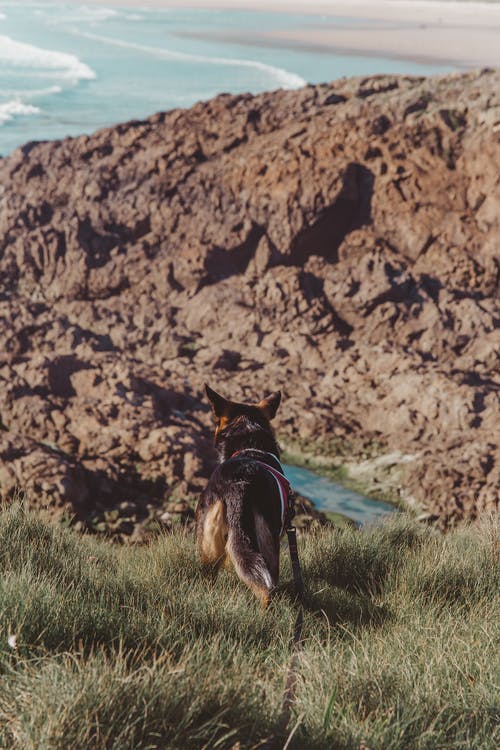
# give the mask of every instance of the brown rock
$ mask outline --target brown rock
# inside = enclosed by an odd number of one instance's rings
[[[285,397],[276,424],[284,441],[300,440],[319,452],[341,449],[362,460],[369,444],[383,454],[405,456],[400,490],[447,524],[497,508],[499,483],[498,282],[500,147],[497,130],[500,72],[485,71],[430,79],[380,76],[257,96],[220,96],[209,102],[61,142],[32,144],[0,162],[0,417],[8,432],[2,434],[0,492],[9,496],[16,485],[29,489],[30,502],[69,508],[86,519],[97,508],[96,524],[106,523],[102,514],[130,501],[145,517],[147,504],[160,508],[173,492],[194,498],[213,464],[210,412],[201,392],[206,379],[235,399],[252,399],[280,387]]]

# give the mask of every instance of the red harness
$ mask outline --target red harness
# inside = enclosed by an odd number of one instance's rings
[[[260,465],[272,475],[276,482],[281,508],[281,520],[280,537],[285,530],[289,513],[291,489],[290,484],[283,472],[276,469],[265,462],[257,459],[251,459],[256,463]],[[272,457],[281,468],[281,465],[277,457],[273,454],[266,451],[262,451],[258,449],[242,449],[234,453],[230,458],[234,458],[246,450],[250,450],[266,454]]]

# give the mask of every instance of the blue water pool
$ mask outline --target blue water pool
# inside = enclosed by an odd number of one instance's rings
[[[327,478],[314,473],[306,469],[288,465],[284,465],[285,472],[294,490],[313,501],[319,511],[340,513],[352,519],[358,524],[363,524],[375,521],[395,511],[395,507],[387,503],[369,498],[359,493],[344,487]]]

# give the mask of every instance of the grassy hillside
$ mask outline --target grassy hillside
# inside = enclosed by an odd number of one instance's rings
[[[290,598],[291,576],[287,558],[283,556],[283,589],[267,613],[261,615],[256,602],[232,574],[223,573],[215,583],[201,577],[192,538],[181,535],[164,536],[147,547],[118,547],[47,524],[15,507],[0,514],[0,747],[27,750],[110,748],[250,748],[272,731],[278,718],[295,610]],[[440,536],[401,514],[378,527],[363,532],[324,530],[299,541],[308,595],[305,623],[306,644],[300,658],[300,675],[290,748],[379,749],[490,748],[498,747],[498,704],[495,689],[495,639],[498,635],[498,533],[492,524]]]

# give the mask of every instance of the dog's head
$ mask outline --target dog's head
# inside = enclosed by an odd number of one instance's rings
[[[215,433],[215,444],[222,448],[219,444],[232,436],[240,435],[242,442],[246,433],[248,442],[251,433],[266,435],[272,440],[274,450],[275,446],[274,434],[270,422],[275,416],[281,400],[281,391],[276,391],[255,404],[245,404],[229,400],[217,393],[206,384],[205,390],[212,407],[217,423]],[[230,440],[232,445],[235,440]],[[270,447],[264,449],[270,451]],[[255,442],[250,439],[250,443]]]

